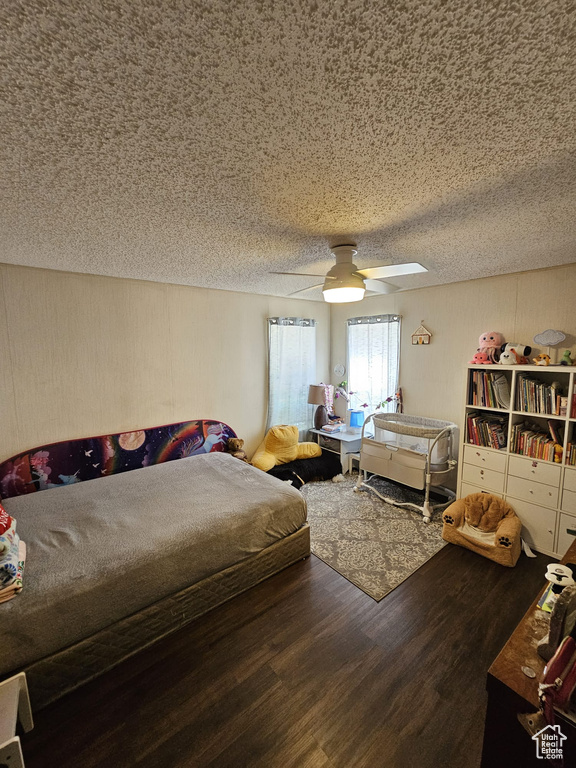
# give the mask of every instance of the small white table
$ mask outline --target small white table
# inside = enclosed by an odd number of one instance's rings
[[[316,442],[324,449],[339,454],[343,473],[349,472],[349,454],[359,454],[361,443],[361,431],[357,432],[341,431],[332,433],[328,433],[322,430],[313,429],[309,430],[315,435]]]

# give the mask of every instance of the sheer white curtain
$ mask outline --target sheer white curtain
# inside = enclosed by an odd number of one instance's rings
[[[313,413],[313,406],[308,404],[308,386],[316,382],[316,324],[314,319],[292,318],[268,318],[269,346],[269,393],[267,422],[266,429],[279,424],[290,424],[298,426],[301,440],[312,425]]]
[[[380,403],[395,395],[399,381],[400,316],[388,314],[353,318],[348,320],[348,390],[358,394],[351,398],[351,407],[357,406],[365,402],[369,404],[371,412]],[[382,407],[381,411],[395,411],[394,401]]]

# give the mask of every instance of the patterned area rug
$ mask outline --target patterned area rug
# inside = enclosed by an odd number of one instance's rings
[[[408,508],[396,507],[386,503],[369,491],[353,492],[358,475],[347,476],[343,482],[324,481],[307,483],[301,490],[307,502],[313,553],[375,600],[379,601],[421,566],[445,545],[442,536],[441,511],[437,511],[428,525],[424,523],[421,514]],[[387,496],[421,504],[424,495],[411,490],[407,491],[381,478],[370,482],[381,493]]]

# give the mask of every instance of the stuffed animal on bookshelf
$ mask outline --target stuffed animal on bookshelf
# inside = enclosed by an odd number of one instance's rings
[[[473,365],[484,364],[493,364],[493,361],[489,359],[488,355],[484,352],[476,352],[469,364],[475,364]]]
[[[479,336],[479,347],[476,352],[485,353],[488,357],[488,359],[493,363],[498,363],[501,349],[504,344],[505,344],[503,334],[496,332],[485,332]]]
[[[535,357],[532,361],[535,365],[540,366],[547,366],[551,364],[551,359],[549,355],[542,353]]]
[[[525,345],[513,343],[506,343],[501,346],[500,351],[502,353],[513,349],[516,355],[518,364],[528,364],[529,360],[527,356],[532,352],[532,347]]]
[[[554,462],[557,463],[562,463],[563,447],[558,444],[554,444]]]
[[[565,366],[570,366],[574,364],[574,363],[571,357],[570,350],[566,350],[559,364]]]
[[[520,356],[516,354],[515,348],[511,348],[506,350],[501,353],[499,361],[500,365],[514,365],[519,364]]]

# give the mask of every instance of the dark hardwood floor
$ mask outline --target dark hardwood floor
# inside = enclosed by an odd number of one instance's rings
[[[543,584],[547,556],[528,559],[523,555],[514,570],[503,567],[449,544],[432,559],[378,604],[314,556],[297,564],[124,663],[120,667],[36,714],[36,729],[22,737],[26,768],[159,767],[196,766],[216,768],[388,768],[412,766],[419,768],[479,768],[486,698],[486,671]]]

